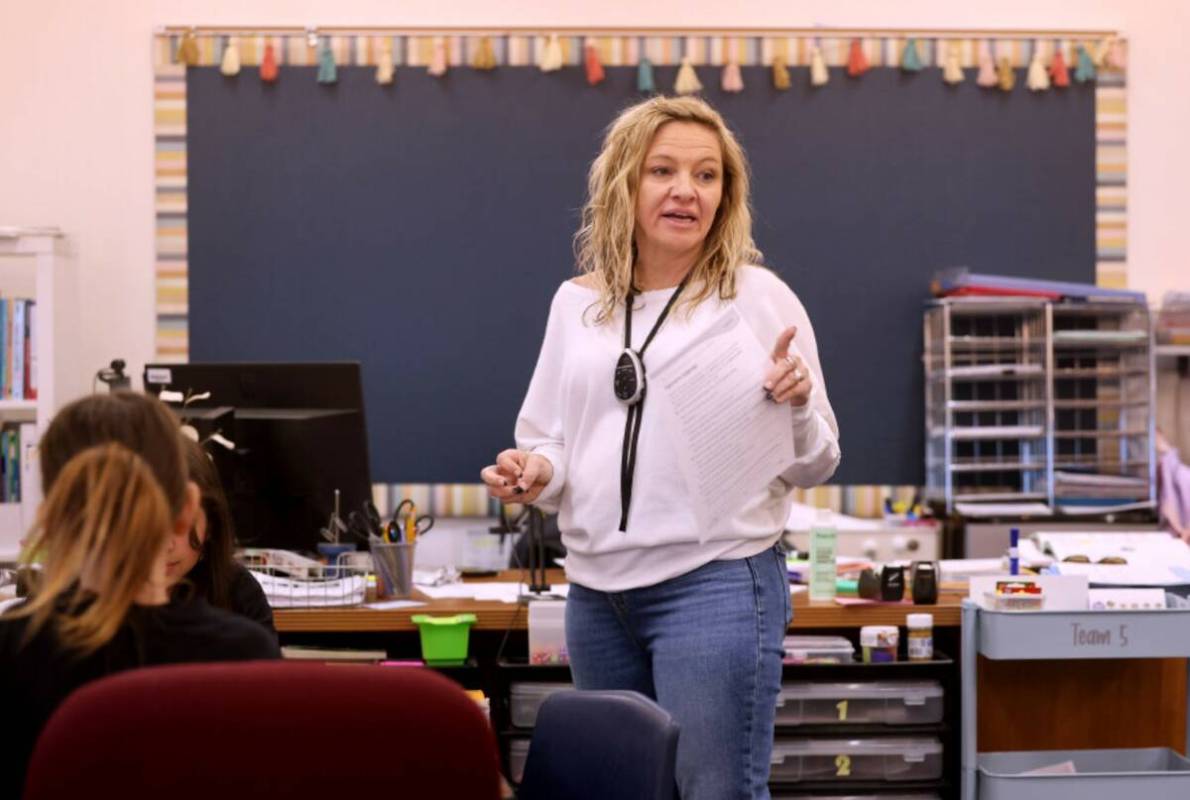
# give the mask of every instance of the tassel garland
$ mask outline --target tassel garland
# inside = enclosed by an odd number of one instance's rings
[[[1028,69],[1026,85],[1029,90],[1035,92],[1048,90],[1051,84],[1049,75],[1043,62],[1041,54],[1041,47],[1039,43],[1035,46],[1033,55]]]
[[[177,52],[177,61],[187,66],[193,66],[199,63],[199,55],[197,43],[197,39],[193,31],[188,31],[184,36]]]
[[[943,69],[943,78],[944,82],[950,85],[956,85],[964,81],[964,77],[960,57],[960,47],[957,42],[949,41],[946,46]]]
[[[488,71],[493,70],[497,67],[497,62],[490,36],[482,36],[472,59],[471,66],[477,70]]]
[[[851,77],[858,77],[862,75],[870,69],[870,64],[864,51],[861,39],[856,38],[851,41],[849,56],[847,67],[847,74]]]
[[[238,44],[235,38],[228,37],[221,62],[220,70],[221,74],[227,77],[232,77],[238,75],[241,70],[241,61]]]
[[[997,86],[998,80],[994,61],[990,45],[984,44],[981,50],[979,61],[979,69],[976,81],[977,85],[983,88],[991,88]]]
[[[380,85],[390,85],[394,83],[395,71],[393,53],[393,47],[391,38],[386,37],[382,40],[375,76],[376,83]]]
[[[272,43],[266,45],[264,55],[260,67],[260,77],[263,83],[272,83],[277,80],[279,71],[274,46]]]
[[[319,66],[318,64],[317,81],[319,84],[330,85],[337,83],[337,67],[330,44],[329,38],[325,38],[321,45],[318,56]]]
[[[774,88],[780,91],[788,90],[791,86],[791,79],[784,55],[780,54],[776,54],[773,58],[772,65],[772,76]]]
[[[1001,57],[999,60],[997,85],[1000,90],[1006,92],[1011,92],[1015,86],[1016,79],[1015,72],[1012,66],[1011,59],[1007,57]]]
[[[721,79],[721,87],[724,92],[731,93],[737,93],[743,91],[744,87],[740,65],[734,60],[727,63],[723,69]]]
[[[444,37],[435,37],[432,43],[432,50],[430,62],[427,69],[428,74],[437,77],[442,77],[447,73],[448,69],[447,44]]]
[[[605,71],[601,62],[598,49],[595,42],[589,39],[586,43],[585,48],[585,64],[586,78],[588,85],[593,86],[597,85],[605,80]]]
[[[1074,79],[1081,84],[1095,79],[1096,74],[1095,66],[1085,46],[1080,44],[1077,49],[1076,65]]]
[[[921,71],[923,67],[920,56],[918,52],[916,39],[910,37],[907,41],[902,54],[901,65],[901,69],[906,72],[917,72]]]
[[[642,57],[638,65],[637,82],[637,88],[640,93],[645,94],[651,94],[656,91],[653,65],[649,59]]]
[[[556,34],[552,34],[549,38],[545,47],[541,58],[539,67],[542,72],[552,72],[561,70],[564,63],[564,57],[560,41]]]
[[[812,48],[810,64],[810,82],[813,87],[820,87],[826,85],[829,80],[829,71],[827,67],[819,45],[816,43]]]
[[[679,95],[690,95],[695,94],[701,91],[703,87],[697,76],[697,74],[688,56],[683,56],[674,87],[674,92]]]

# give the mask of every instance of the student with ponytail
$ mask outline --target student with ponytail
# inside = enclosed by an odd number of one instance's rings
[[[5,689],[5,727],[13,738],[0,754],[0,797],[19,796],[27,763],[38,734],[56,707],[75,689],[93,679],[138,666],[184,662],[276,658],[279,654],[273,635],[256,623],[209,605],[199,597],[170,600],[171,581],[166,571],[180,534],[190,530],[197,514],[200,490],[190,481],[176,417],[156,399],[140,394],[123,392],[88,397],[66,406],[52,421],[39,445],[44,500],[26,546],[26,555],[42,565],[32,593],[24,602],[0,616],[0,685]]]
[[[192,528],[184,533],[175,544],[167,568],[167,576],[175,582],[174,595],[182,598],[190,591],[215,606],[254,620],[275,634],[272,610],[261,586],[248,570],[234,559],[236,540],[231,512],[217,469],[203,446],[188,437],[182,437],[190,479],[199,488],[201,501]]]

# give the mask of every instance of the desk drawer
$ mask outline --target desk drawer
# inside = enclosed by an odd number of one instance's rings
[[[893,725],[934,724],[943,719],[943,689],[938,681],[882,682],[835,683],[785,682],[779,695],[775,721],[778,726],[794,726],[820,724],[882,724]]]
[[[873,738],[850,739],[817,738],[813,739],[778,739],[775,743],[771,763],[770,780],[776,783],[815,781],[913,781],[936,780],[942,775],[942,745],[937,739],[928,737]]]

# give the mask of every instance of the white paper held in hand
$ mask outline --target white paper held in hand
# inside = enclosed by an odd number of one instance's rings
[[[653,374],[649,388],[662,398],[659,406],[675,441],[679,466],[691,494],[702,538],[709,536],[723,521],[739,511],[794,462],[793,411],[789,403],[775,403],[766,399],[762,383],[771,364],[770,353],[732,305],[708,329]]]

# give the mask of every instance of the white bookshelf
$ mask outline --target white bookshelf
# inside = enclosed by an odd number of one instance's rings
[[[17,554],[20,540],[31,525],[41,496],[36,458],[36,440],[56,409],[58,376],[61,366],[55,359],[62,320],[55,317],[55,298],[60,295],[66,259],[66,239],[56,228],[10,228],[0,226],[0,295],[32,297],[36,302],[37,336],[31,356],[36,362],[38,396],[36,400],[0,399],[0,422],[34,422],[37,435],[32,442],[22,439],[20,459],[21,465],[22,499],[19,503],[0,503],[0,562],[11,561]]]

